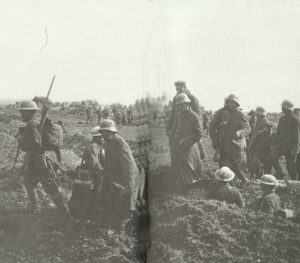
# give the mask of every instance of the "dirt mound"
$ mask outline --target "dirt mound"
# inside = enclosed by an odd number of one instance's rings
[[[300,226],[279,218],[268,217],[265,215],[255,215],[253,211],[249,210],[241,210],[232,205],[227,205],[226,203],[212,200],[199,200],[201,197],[201,192],[197,192],[185,197],[174,197],[162,203],[154,203],[151,211],[152,219],[152,231],[153,245],[149,255],[149,261],[154,262],[269,262],[295,262],[300,255]],[[170,261],[169,258],[174,258],[174,260]],[[198,195],[198,199],[194,197]]]
[[[89,143],[90,142],[90,138],[80,133],[76,133],[72,135],[66,135],[64,138],[64,144],[67,149],[70,149],[78,155],[80,156],[82,155],[85,148]]]
[[[4,132],[0,132],[0,150],[1,148],[0,157],[0,177],[5,176],[7,176],[10,172],[13,165],[14,160],[17,149],[17,143],[15,138],[11,136]],[[17,166],[20,166],[22,161],[22,155],[18,160]]]

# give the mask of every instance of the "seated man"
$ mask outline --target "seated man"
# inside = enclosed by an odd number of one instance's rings
[[[275,189],[277,185],[277,181],[275,177],[272,175],[266,174],[261,177],[261,181],[260,185],[262,192],[262,196],[257,199],[254,204],[254,210],[261,212],[267,213],[271,215],[275,215],[279,212],[281,211],[281,202],[279,196],[275,193]]]
[[[213,199],[221,201],[225,201],[231,204],[236,204],[238,207],[243,208],[244,206],[244,201],[242,196],[238,189],[234,187],[230,186],[229,181],[231,181],[235,176],[234,172],[229,169],[229,168],[225,166],[216,171],[215,176],[218,181],[218,185],[212,189],[208,192],[207,197],[209,199]]]

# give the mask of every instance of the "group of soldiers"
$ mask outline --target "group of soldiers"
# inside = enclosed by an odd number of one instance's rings
[[[245,172],[247,166],[252,177],[260,176],[264,194],[258,203],[261,210],[275,213],[279,210],[279,199],[275,192],[277,181],[285,175],[279,162],[279,157],[284,156],[286,160],[288,173],[293,180],[297,180],[297,157],[299,160],[299,119],[294,115],[292,103],[285,100],[282,104],[282,116],[279,121],[276,133],[272,133],[273,124],[266,119],[266,111],[261,107],[257,107],[255,114],[255,121],[247,116],[240,108],[240,103],[238,97],[232,94],[225,98],[224,106],[216,111],[209,124],[209,133],[212,140],[212,145],[216,152],[214,160],[219,162],[219,168],[214,175],[218,181],[218,185],[209,190],[208,196],[220,200],[224,200],[242,207],[244,202],[238,189],[228,184],[236,175],[244,186],[251,182]],[[139,206],[146,203],[145,188],[147,162],[142,164],[136,161],[128,144],[118,133],[116,123],[112,120],[105,118],[91,132],[92,140],[84,152],[82,164],[77,170],[79,177],[86,174],[88,179],[83,184],[91,194],[91,210],[87,213],[91,215],[100,211],[110,218],[120,218],[124,215],[134,214]],[[175,186],[179,193],[185,193],[195,186],[202,178],[202,161],[206,156],[202,142],[203,134],[203,114],[198,100],[187,88],[185,81],[175,81],[176,94],[173,99],[166,129],[169,140],[171,160],[171,169],[173,174]],[[40,125],[37,115],[38,108],[34,101],[25,101],[20,104],[20,112],[23,119],[27,124],[18,137],[19,146],[26,154],[24,169],[24,183],[27,191],[29,202],[28,208],[35,213],[40,211],[39,201],[35,189],[38,183],[42,184],[44,190],[52,199],[59,210],[72,220],[74,219],[70,212],[69,206],[57,182],[55,166],[43,147]],[[82,184],[74,184],[74,190]],[[144,139],[143,144],[148,145],[148,141]],[[275,172],[272,176],[272,167]]]
[[[140,179],[141,173],[127,143],[118,133],[115,122],[109,119],[105,119],[100,122],[100,126],[93,128],[91,132],[92,140],[85,150],[79,171],[86,170],[88,176],[83,184],[94,197],[90,200],[94,204],[90,213],[92,216],[99,209],[107,215],[106,222],[113,218],[121,218],[120,212],[121,210],[123,215],[135,214],[137,207],[137,201],[143,203],[144,198],[143,187],[139,187],[144,180]],[[40,212],[40,206],[38,197],[35,188],[40,182],[44,190],[56,205],[59,211],[72,221],[77,221],[71,214],[69,205],[72,205],[72,196],[69,204],[65,196],[58,183],[56,173],[56,162],[48,156],[43,146],[42,135],[40,121],[37,117],[38,107],[34,101],[23,101],[20,105],[20,111],[23,121],[27,123],[17,138],[20,149],[26,153],[24,168],[24,183],[27,193],[29,201],[28,210],[35,213]],[[73,191],[78,186],[75,181]]]
[[[108,119],[111,114],[112,114],[114,120],[117,125],[128,125],[132,124],[133,118],[134,118],[133,111],[132,107],[128,107],[124,106],[124,107],[118,109],[114,107],[111,109],[107,106],[102,108],[100,105],[95,112],[97,116],[97,124],[100,124],[101,120],[106,119]],[[94,113],[92,107],[88,107],[85,109],[86,117],[86,123],[90,124],[93,123],[93,115]]]
[[[272,132],[273,124],[267,120],[265,111],[263,107],[257,107],[255,114],[255,121],[251,120],[241,109],[238,97],[232,94],[224,99],[224,106],[215,112],[209,124],[209,132],[215,152],[214,160],[219,163],[219,170],[214,174],[219,184],[209,191],[208,197],[214,197],[219,200],[224,200],[242,207],[244,203],[238,190],[228,184],[236,175],[241,182],[243,188],[258,176],[261,180],[263,194],[261,200],[255,203],[264,211],[272,211],[277,214],[279,207],[279,198],[275,193],[275,188],[278,179],[287,178],[280,164],[280,159],[283,155],[286,160],[287,171],[291,179],[297,180],[297,157],[299,161],[300,141],[300,122],[294,113],[293,105],[290,101],[284,100],[281,108],[283,115],[280,119],[276,133]],[[180,192],[185,192],[198,182],[202,176],[201,159],[205,158],[201,141],[203,137],[202,114],[197,98],[188,90],[184,81],[175,81],[176,94],[173,100],[171,113],[167,125],[167,134],[169,138],[171,157],[171,167]],[[250,179],[246,173],[247,168],[250,173]],[[274,175],[270,174],[274,168]]]

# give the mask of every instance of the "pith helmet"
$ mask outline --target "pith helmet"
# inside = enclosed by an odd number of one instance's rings
[[[257,107],[256,110],[256,114],[259,115],[265,116],[266,114],[266,112],[264,108],[262,107]]]
[[[176,105],[178,105],[184,103],[190,103],[191,101],[185,93],[180,93],[182,94],[178,94],[176,97]]]
[[[230,181],[235,177],[235,173],[229,168],[225,166],[221,168],[215,172],[215,178],[220,181]]]
[[[108,130],[106,131],[117,132],[117,130],[116,125],[114,121],[109,119],[103,119],[105,120],[101,121],[100,126],[100,132],[103,131]]]
[[[26,111],[30,111],[28,110],[35,111],[39,110],[39,109],[37,105],[34,101],[23,101],[20,103],[20,107],[19,110]]]
[[[91,129],[91,134],[93,137],[102,136],[102,134],[100,132],[100,127],[98,126],[95,127]]]
[[[237,106],[240,106],[239,99],[236,95],[232,94],[231,94],[227,97],[226,102],[230,100],[233,101],[239,105]]]
[[[261,184],[276,186],[277,185],[277,181],[275,177],[274,176],[269,174],[266,174],[262,176],[260,180],[261,182]]]
[[[281,105],[282,107],[290,111],[293,111],[293,103],[287,100],[284,100]]]
[[[185,87],[186,86],[186,82],[182,80],[177,80],[179,81],[174,82],[175,86],[184,86]]]

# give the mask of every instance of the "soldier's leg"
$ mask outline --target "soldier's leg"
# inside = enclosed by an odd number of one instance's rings
[[[231,156],[232,169],[234,172],[243,183],[245,183],[249,182],[249,180],[246,176],[244,172],[244,168],[245,160],[246,157],[243,152],[238,153],[240,154],[236,154],[233,156]]]
[[[281,155],[279,151],[277,150],[272,150],[270,154],[270,158],[271,162],[276,174],[275,174],[277,178],[278,179],[282,178],[283,174],[282,168],[281,167],[279,163],[279,159]]]
[[[272,166],[272,161],[270,155],[266,155],[268,156],[263,156],[265,157],[261,159],[261,161],[263,165],[263,170],[264,174],[271,174]]]
[[[287,167],[288,172],[292,180],[297,180],[297,175],[296,160],[297,156],[296,155],[292,155],[288,154],[289,155],[285,155],[286,159]]]
[[[56,181],[56,175],[51,163],[51,161],[44,156],[43,156],[38,160],[39,162],[39,175],[40,181],[46,193],[51,196],[52,199],[55,204],[60,212],[61,212],[68,215],[70,214],[67,202],[62,192],[59,188]]]
[[[37,189],[35,189],[38,183],[38,178],[34,172],[34,170],[33,169],[29,169],[24,172],[24,186],[25,186],[29,201],[28,207],[28,211],[29,210],[33,212],[37,212],[40,210],[40,206],[38,196],[36,190]]]

